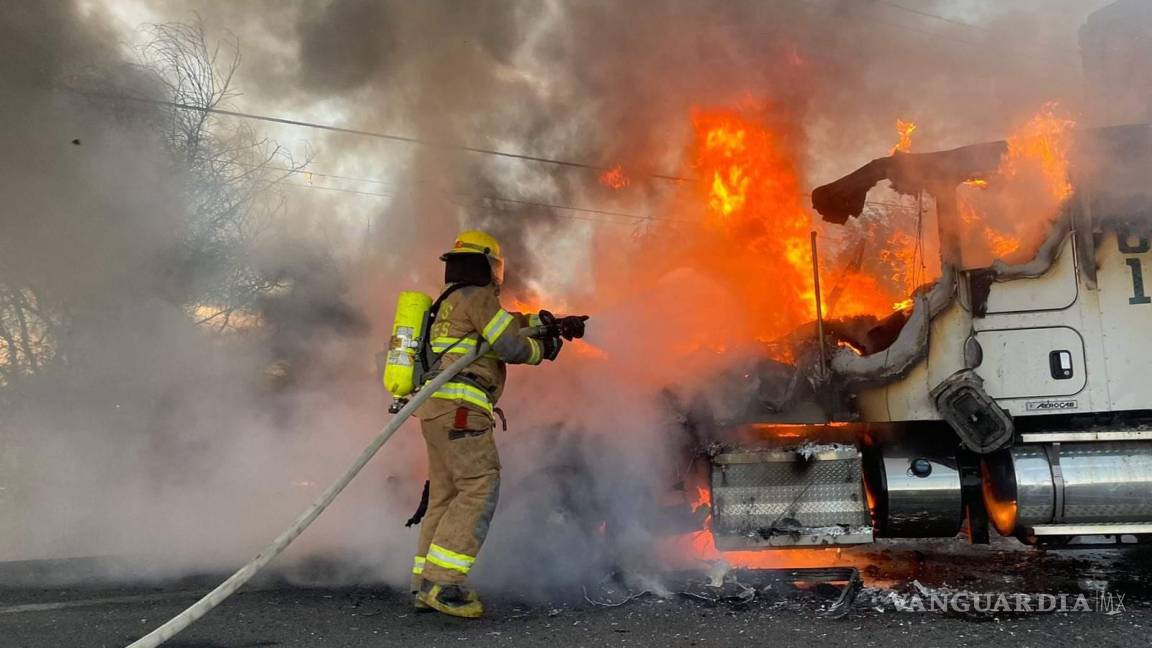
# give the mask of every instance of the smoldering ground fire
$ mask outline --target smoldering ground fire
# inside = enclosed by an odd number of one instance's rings
[[[912,61],[893,42],[925,48],[924,33],[873,27],[868,10],[851,3],[725,4],[500,3],[482,8],[451,3],[333,3],[270,8],[258,3],[208,9],[184,2],[151,9],[155,20],[187,19],[186,8],[199,8],[211,38],[223,38],[221,26],[244,24],[236,104],[428,140],[575,162],[583,166],[535,164],[432,146],[396,151],[352,134],[310,134],[312,182],[344,193],[280,186],[265,247],[238,250],[274,288],[248,309],[269,325],[221,338],[189,323],[185,311],[221,296],[172,297],[213,257],[182,266],[170,261],[182,245],[189,191],[148,122],[173,119],[170,109],[145,112],[59,93],[95,66],[100,90],[168,99],[125,63],[108,16],[97,7],[22,8],[5,20],[14,36],[37,24],[50,40],[7,39],[44,57],[35,74],[7,55],[3,73],[28,91],[6,117],[4,193],[15,204],[3,222],[15,290],[41,284],[71,332],[52,367],[31,367],[4,429],[20,465],[8,468],[14,520],[1,548],[9,555],[165,554],[134,565],[171,571],[233,564],[269,535],[337,471],[386,414],[370,361],[385,335],[393,296],[402,288],[436,289],[439,254],[460,226],[490,229],[509,249],[509,303],[595,314],[589,339],[559,366],[532,377],[514,373],[506,404],[512,429],[501,438],[508,472],[503,507],[476,577],[500,587],[530,581],[538,596],[615,567],[656,574],[664,557],[718,560],[702,525],[701,489],[683,452],[698,441],[683,425],[688,402],[721,419],[741,406],[710,388],[756,361],[800,362],[814,331],[815,293],[809,232],[819,228],[823,309],[833,338],[858,351],[869,350],[868,331],[911,310],[910,294],[924,292],[941,273],[931,197],[876,191],[862,218],[841,229],[814,222],[808,191],[871,157],[1009,138],[989,177],[972,177],[959,202],[966,263],[1032,257],[1068,194],[1067,149],[1080,98],[1074,53],[1063,57],[999,56],[1042,47],[1083,20],[1066,2],[1018,14],[987,9],[989,30],[978,49],[947,42]],[[306,536],[294,557],[327,552],[345,559],[353,575],[403,582],[413,539],[397,524],[415,504],[422,478],[422,450],[411,436],[389,446],[376,471]],[[352,192],[382,193],[380,188],[321,176],[374,177],[387,164],[395,196],[383,207],[347,207]],[[827,554],[727,555],[735,565],[819,564]],[[350,212],[368,215],[370,225],[331,225]],[[8,343],[7,359],[37,356]]]

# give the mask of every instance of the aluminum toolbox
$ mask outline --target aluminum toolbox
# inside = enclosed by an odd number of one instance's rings
[[[718,550],[734,550],[774,547],[837,546],[869,543],[873,541],[873,530],[864,490],[861,452],[854,446],[833,444],[802,446],[796,449],[727,452],[713,457],[711,478],[712,500],[712,530]]]

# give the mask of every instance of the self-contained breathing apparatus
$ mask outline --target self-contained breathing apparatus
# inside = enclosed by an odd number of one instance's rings
[[[403,291],[398,298],[395,318],[383,374],[383,383],[394,398],[388,412],[395,413],[408,402],[408,397],[420,388],[431,369],[447,350],[434,355],[428,343],[440,306],[449,295],[467,284],[458,283],[450,285],[434,302],[427,294],[415,291]]]

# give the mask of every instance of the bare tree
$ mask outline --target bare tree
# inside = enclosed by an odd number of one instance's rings
[[[24,379],[37,374],[52,357],[51,338],[57,334],[58,321],[44,303],[36,289],[29,285],[18,286],[0,282],[0,388],[16,385]]]
[[[241,60],[238,42],[231,35],[221,44],[210,46],[201,22],[151,25],[152,38],[141,50],[143,65],[157,75],[176,107],[166,115],[165,140],[178,171],[193,180],[188,185],[189,221],[184,253],[184,265],[189,268],[186,307],[197,322],[224,330],[235,324],[237,314],[249,314],[259,299],[280,287],[278,278],[265,276],[253,263],[252,246],[284,207],[284,197],[275,188],[286,177],[303,169],[307,162],[297,164],[282,146],[266,138],[260,138],[245,122],[223,125],[210,111],[238,94],[231,84]]]
[[[257,134],[250,126],[217,117],[210,112],[238,94],[232,83],[241,60],[239,44],[232,35],[212,46],[199,20],[192,22],[148,26],[149,40],[140,50],[140,62],[134,67],[163,91],[159,110],[120,110],[117,117],[131,119],[134,126],[158,129],[174,178],[179,179],[181,219],[178,250],[167,250],[162,269],[170,276],[164,297],[182,308],[195,321],[219,331],[234,328],[239,321],[253,322],[256,303],[280,287],[280,278],[261,271],[253,251],[285,208],[285,198],[278,188],[283,179],[303,169],[282,146]],[[0,411],[21,385],[66,362],[74,326],[65,303],[55,302],[25,268],[9,267],[11,255],[4,253],[5,241],[0,236]],[[106,102],[113,73],[92,75],[88,80]]]

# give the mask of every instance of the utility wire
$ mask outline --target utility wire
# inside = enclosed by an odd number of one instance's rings
[[[579,212],[628,219],[634,222],[627,222],[610,218],[596,218],[571,214],[555,214],[556,217],[604,224],[625,225],[635,225],[641,222],[665,222],[698,225],[703,223],[695,220],[653,216],[587,208],[487,195],[457,194],[447,194],[454,202],[463,199],[522,205],[573,212]],[[313,184],[284,182],[284,186],[307,189],[314,189],[370,197],[396,198],[400,194],[389,192],[376,192],[325,186]],[[852,233],[842,236],[822,236],[821,241],[841,242],[858,239]],[[868,204],[904,209],[909,209],[908,205],[876,202]],[[522,213],[510,212],[515,216],[527,216]]]
[[[890,0],[872,0],[877,4],[883,5],[912,14],[968,28],[975,29],[987,32],[995,31],[983,26],[955,19],[899,4]]]
[[[602,172],[611,171],[611,167],[503,151],[433,141],[412,137],[359,129],[348,128],[299,120],[257,114],[155,99],[71,88],[66,88],[65,91],[91,97],[173,107],[178,109],[315,129],[338,133],[364,136],[433,148],[463,151],[473,153]],[[675,182],[692,182],[692,178],[663,174],[641,174],[644,177]]]
[[[906,6],[890,0],[872,0],[877,3],[898,10],[922,17],[940,21],[954,25],[971,29],[994,35],[1003,33],[1002,31],[981,25],[950,18],[945,16]],[[1060,46],[1059,51],[1078,55],[1080,53],[1078,49],[1066,49]],[[979,47],[981,45],[973,43]]]
[[[334,132],[372,137],[426,146],[461,150],[476,153],[599,171],[607,171],[611,168],[587,164],[462,146],[436,143],[409,137],[334,126],[304,121],[147,98],[64,87],[65,91],[84,96],[165,106],[209,114],[216,114],[260,121],[305,127]],[[492,196],[465,196],[489,201],[628,218],[635,220],[664,221],[693,223],[687,220],[664,218],[610,211]],[[379,179],[348,176],[284,167],[268,167],[274,170],[290,173],[386,185],[393,184]],[[314,188],[368,196],[392,197],[396,194],[368,192],[307,184],[286,183],[292,186]],[[693,178],[658,174],[651,174],[646,177],[677,182],[694,182]],[[896,207],[904,207],[898,203],[866,202],[870,205]],[[800,193],[799,196],[810,196],[810,193]],[[612,222],[585,218],[599,222]]]
[[[919,34],[930,37],[935,42],[951,42],[982,50],[986,48],[988,44],[975,41],[945,35],[940,32],[923,29],[908,25],[869,17],[868,21],[877,25]],[[957,25],[963,26],[993,34],[998,33],[994,30],[986,27],[952,19],[920,10],[911,8],[885,0],[873,0],[874,3],[915,14],[923,17],[940,20]],[[816,0],[796,0],[796,1],[825,11],[830,14],[835,12],[833,8]],[[1053,48],[1054,51],[1071,54],[1079,54],[1078,50],[1059,48]],[[1028,43],[1026,49],[1032,49]]]
[[[189,104],[71,88],[64,88],[65,91],[86,96],[115,100],[123,100],[154,105],[159,105],[211,114],[217,114],[247,119],[298,126],[404,142],[418,145],[462,150],[470,152],[600,171],[608,171],[612,168],[573,162],[460,146],[434,143],[410,137],[386,134],[263,115],[198,106]],[[386,185],[396,184],[377,179],[338,175],[285,167],[268,167],[278,171]],[[672,181],[678,184],[697,181],[690,177],[655,174],[650,174],[643,177]],[[556,208],[597,213],[598,210],[562,206]],[[869,201],[868,205],[900,207],[900,204]],[[811,197],[811,192],[800,192],[801,197]],[[494,200],[509,201],[512,199],[492,198]]]
[[[287,167],[269,166],[269,170],[301,175],[366,183],[395,187],[399,183],[373,178],[326,173],[300,168],[295,169]],[[601,214],[606,214],[626,216],[637,218],[647,218],[655,220],[675,220],[657,217],[639,216],[590,208],[586,208],[563,205],[551,205],[547,203],[526,202],[515,199],[501,197],[487,196],[487,199],[503,202],[521,202],[536,206],[546,206],[560,209]],[[866,201],[865,205],[872,206],[902,208],[909,209],[909,205],[896,202],[882,201]],[[802,197],[811,197],[811,192],[801,192],[795,195]],[[324,186],[308,185],[323,189],[332,189]]]
[[[493,202],[515,204],[567,211],[590,213],[607,216],[625,218],[635,221],[660,221],[699,224],[695,221],[610,211],[592,209],[563,205],[486,195],[456,194],[449,194],[451,198],[462,199],[469,199]],[[397,197],[398,194],[389,192],[372,192],[311,184],[293,183],[283,183],[287,186],[310,189],[314,189],[374,197]],[[629,224],[618,220],[591,218],[568,214],[561,217],[594,222],[617,224]]]

